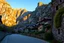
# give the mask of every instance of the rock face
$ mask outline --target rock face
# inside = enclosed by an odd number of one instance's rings
[[[3,24],[10,27],[11,26],[17,25],[19,23],[22,23],[20,24],[24,23],[28,22],[26,21],[31,22],[32,20],[35,21],[37,19],[33,20],[33,16],[37,17],[36,16],[37,12],[36,14],[34,14],[35,12],[31,13],[29,12],[25,9],[14,9],[9,5],[11,4],[9,4],[4,0],[1,1],[1,0],[0,1],[0,15],[3,17],[1,19]],[[39,2],[38,5],[38,7],[42,6],[43,5],[42,2]],[[28,18],[31,16],[31,18],[29,20]],[[41,10],[37,10],[39,11],[35,11],[38,12]],[[40,8],[36,8],[38,9]],[[38,15],[40,15],[39,13]],[[40,13],[41,13],[42,12],[40,12]],[[28,20],[27,21],[27,19],[28,19]],[[21,21],[22,21],[23,22],[21,22]]]
[[[43,4],[44,3],[40,2],[39,1],[38,6],[42,6]]]
[[[54,35],[55,39],[63,41],[63,43],[64,43],[64,17],[62,17],[62,21],[61,24],[62,22],[61,27],[58,28],[58,29],[54,26],[54,22],[53,21],[54,21],[54,17],[58,9],[63,8],[64,6],[64,2],[63,4],[64,0],[63,1],[59,0],[51,0],[52,2],[51,1],[52,5],[52,27],[53,25],[52,30],[52,31]],[[61,5],[58,5],[59,4]]]
[[[63,42],[64,43],[64,16],[62,16],[62,18],[61,27],[57,28],[54,27],[52,30],[53,34],[57,41],[58,40],[59,40]]]
[[[0,15],[3,17],[1,19],[3,24],[9,27],[17,25],[15,26],[19,27],[17,26],[21,27],[26,25],[27,24],[35,24],[43,18],[43,15],[45,15],[44,12],[46,13],[45,10],[46,12],[45,8],[46,10],[47,5],[42,3],[43,2],[39,2],[35,10],[36,11],[31,12],[26,10],[27,9],[14,9],[4,0],[2,1],[0,0]],[[48,8],[48,10],[49,10],[49,9]]]
[[[39,2],[35,10],[36,11],[30,12],[31,11],[26,11],[24,8],[23,12],[22,10],[20,15],[17,19],[18,22],[19,20],[18,26],[17,24],[17,28],[19,25],[19,29],[20,28],[28,24],[36,24],[37,22],[42,20],[43,18],[51,16],[50,15],[50,11],[51,7],[50,9],[51,5],[50,3],[50,5],[44,4],[41,3],[43,2]],[[49,14],[49,15],[48,16],[48,14]]]
[[[22,27],[28,24],[36,24],[39,21],[39,17],[41,17],[42,13],[43,10],[42,9],[44,9],[44,7],[46,7],[47,5],[43,5],[42,2],[39,2],[36,8],[35,11],[31,12],[30,11],[26,11],[25,9],[23,11],[22,10],[20,16],[17,19],[20,22],[18,23],[19,27]],[[23,13],[22,13],[23,12]]]
[[[0,15],[3,17],[1,19],[3,24],[10,27],[11,26],[16,25],[17,24],[16,19],[18,17],[19,17],[21,10],[22,9],[14,9],[4,0],[0,0]]]

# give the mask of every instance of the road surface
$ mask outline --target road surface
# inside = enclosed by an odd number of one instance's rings
[[[49,43],[43,40],[31,37],[18,34],[10,34],[12,35],[7,35],[2,41],[1,43]]]

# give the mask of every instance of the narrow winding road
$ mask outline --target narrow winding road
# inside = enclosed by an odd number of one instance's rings
[[[49,43],[43,40],[31,37],[18,34],[10,34],[10,35],[6,33],[0,31],[0,38],[1,42],[0,43]]]
[[[22,35],[18,34],[10,34],[12,35],[7,35],[2,41],[1,43],[49,43],[45,41],[40,39],[35,38]]]

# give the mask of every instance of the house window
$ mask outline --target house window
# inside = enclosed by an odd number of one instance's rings
[[[60,34],[60,29],[58,29],[58,34]]]
[[[62,0],[59,1],[62,2]]]
[[[58,10],[58,6],[56,6],[56,10]]]

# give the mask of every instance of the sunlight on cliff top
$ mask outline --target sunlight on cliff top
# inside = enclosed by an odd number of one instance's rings
[[[16,24],[16,18],[20,15],[21,9],[14,9],[9,5],[11,4],[9,4],[4,0],[0,0],[0,15],[2,15],[2,18],[1,19],[3,24],[10,27],[11,26],[17,25]]]

